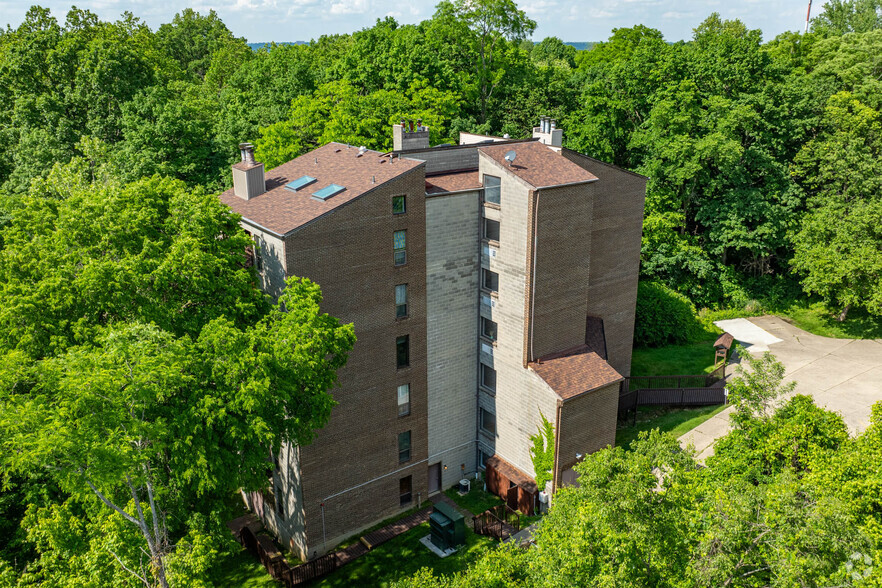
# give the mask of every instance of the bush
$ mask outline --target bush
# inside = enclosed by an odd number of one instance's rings
[[[657,347],[667,345],[685,344],[696,339],[703,330],[694,306],[687,297],[658,282],[639,282],[638,287],[635,327],[635,344],[639,346]]]

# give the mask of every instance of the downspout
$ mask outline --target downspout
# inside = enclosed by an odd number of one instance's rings
[[[552,495],[557,491],[559,481],[558,476],[560,460],[560,453],[559,449],[560,441],[560,428],[562,412],[563,400],[559,398],[557,402],[555,429],[554,452],[554,465],[552,475]]]
[[[535,356],[533,347],[534,329],[535,298],[537,271],[538,226],[539,192],[538,188],[535,192],[535,201],[533,209],[533,254],[531,278],[531,303],[530,314],[529,337],[529,361],[535,361]]]

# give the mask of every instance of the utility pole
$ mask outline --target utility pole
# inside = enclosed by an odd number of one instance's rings
[[[812,1],[810,0],[809,0],[806,19],[805,32],[807,34],[809,26],[810,15],[811,9],[811,5]]]

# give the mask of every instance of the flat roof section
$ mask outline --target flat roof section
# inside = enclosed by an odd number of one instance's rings
[[[510,143],[502,143],[495,145],[479,146],[478,151],[523,180],[534,188],[544,188],[563,185],[596,181],[597,177],[544,144],[535,141],[514,144]],[[511,164],[505,160],[505,155],[510,151],[514,151],[516,160]]]
[[[419,160],[395,157],[393,164],[389,157],[377,151],[367,150],[361,155],[357,147],[339,143],[330,143],[266,172],[266,193],[249,200],[240,199],[231,188],[219,195],[220,200],[249,222],[282,236],[349,202],[391,180],[426,164]],[[319,199],[321,195],[314,195],[330,184],[345,186],[346,190],[324,200]],[[315,178],[315,182],[302,186],[295,192],[285,186],[303,176]]]
[[[462,171],[432,175],[426,177],[426,195],[432,195],[446,193],[478,190],[483,187],[480,180],[478,170]]]
[[[564,401],[598,389],[625,380],[622,376],[600,356],[586,345],[582,345],[557,353],[548,355],[534,362],[529,362],[528,367],[537,373],[555,392]]]

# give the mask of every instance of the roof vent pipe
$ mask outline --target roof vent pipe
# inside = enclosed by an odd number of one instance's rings
[[[241,161],[249,165],[256,165],[256,162],[254,158],[253,147],[252,143],[240,143],[239,145],[241,157]]]
[[[359,155],[363,155],[366,151],[366,146],[360,146],[358,150],[359,154]]]

